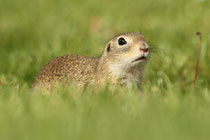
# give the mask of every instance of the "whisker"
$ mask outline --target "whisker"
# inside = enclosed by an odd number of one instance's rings
[[[156,45],[150,45],[150,48],[149,49],[151,53],[152,54],[150,55],[155,54],[159,56],[161,56],[162,52],[160,48],[154,47]],[[157,44],[156,46],[158,46]]]
[[[162,56],[164,51],[160,48],[159,49],[159,45],[157,44],[153,44],[151,40],[146,41],[148,42],[149,46],[149,50],[152,56],[154,54],[160,57]]]
[[[150,47],[156,47],[160,45],[153,44],[149,44]]]

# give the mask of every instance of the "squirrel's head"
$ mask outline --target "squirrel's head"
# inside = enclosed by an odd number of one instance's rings
[[[101,58],[101,60],[106,62],[111,70],[115,73],[117,74],[124,71],[129,71],[130,69],[142,67],[148,62],[150,55],[149,46],[146,41],[143,34],[139,33],[125,33],[117,36],[110,40],[106,46],[103,54]]]

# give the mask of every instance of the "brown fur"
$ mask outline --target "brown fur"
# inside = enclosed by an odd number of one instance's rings
[[[107,79],[112,81],[113,83],[117,83],[118,80],[123,85],[131,82],[133,76],[136,81],[136,85],[139,87],[143,73],[143,69],[149,58],[148,56],[147,60],[141,62],[134,65],[130,65],[125,64],[125,66],[121,66],[121,62],[124,58],[129,57],[127,58],[133,57],[134,52],[136,55],[136,48],[135,44],[138,44],[140,42],[146,42],[143,35],[139,33],[128,33],[124,34],[121,34],[113,38],[107,45],[101,57],[97,58],[92,58],[83,56],[75,55],[66,55],[58,57],[54,59],[44,66],[37,76],[31,88],[37,88],[51,89],[52,85],[53,85],[57,82],[68,83],[71,81],[80,87],[87,83],[92,84],[100,84],[100,85],[105,83]],[[122,47],[116,44],[119,37],[124,37],[130,38],[134,43],[127,47]],[[119,76],[116,72],[111,69],[112,63],[114,68],[120,64],[120,70],[122,71]],[[145,45],[140,44],[141,47]],[[110,49],[110,52],[107,50]]]

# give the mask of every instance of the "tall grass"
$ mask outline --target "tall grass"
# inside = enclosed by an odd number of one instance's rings
[[[9,139],[25,140],[32,139],[128,139],[185,139],[209,139],[210,115],[209,111],[210,105],[210,65],[209,36],[210,28],[209,24],[210,18],[210,2],[207,0],[182,0],[174,1],[162,0],[132,1],[124,0],[120,1],[104,0],[100,1],[94,0],[38,0],[34,1],[20,0],[2,0],[0,6],[0,139],[4,140]],[[91,87],[78,91],[72,84],[66,89],[60,89],[47,96],[39,93],[31,94],[30,87],[41,67],[54,57],[66,54],[76,54],[99,57],[107,42],[115,35],[124,32],[140,32],[144,33],[149,43],[157,53],[153,53],[149,63],[146,67],[141,96],[136,89],[120,89],[119,87],[111,90],[106,85],[103,89],[95,90]],[[194,77],[198,44],[198,39],[195,33],[200,30],[203,34],[203,38],[198,77],[195,88],[191,87]]]

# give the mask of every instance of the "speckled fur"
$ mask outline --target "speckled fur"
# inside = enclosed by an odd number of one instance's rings
[[[140,54],[140,50],[138,53],[139,46],[142,47],[142,42],[146,42],[143,35],[139,33],[124,33],[126,34],[121,34],[115,37],[110,41],[108,43],[101,57],[97,58],[92,58],[83,56],[75,55],[66,55],[58,57],[54,59],[44,66],[37,76],[31,88],[39,88],[50,89],[57,82],[67,83],[72,82],[79,86],[79,87],[83,87],[86,83],[98,85],[102,85],[105,84],[106,80],[109,80],[116,84],[119,81],[122,86],[126,85],[131,88],[133,82],[136,82],[137,87],[140,87],[142,79],[144,67],[149,59],[149,51],[147,55],[147,59],[139,62],[134,62],[132,61]],[[122,47],[117,44],[117,40],[121,37],[128,39],[128,44]],[[107,51],[109,46],[110,52]],[[130,39],[130,45],[129,43]]]

